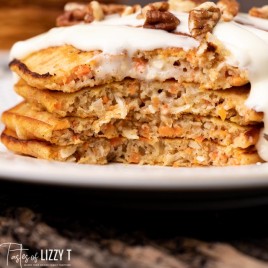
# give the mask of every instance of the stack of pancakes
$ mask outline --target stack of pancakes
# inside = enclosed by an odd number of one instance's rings
[[[74,78],[75,83],[69,82],[69,88],[62,81],[67,79],[68,68],[77,68],[85,65],[70,66],[75,52],[79,55],[80,51],[70,47],[64,47],[73,51],[69,60],[65,55],[66,70],[59,69],[53,70],[54,75],[48,75],[55,63],[48,60],[45,53],[49,53],[50,48],[36,52],[23,61],[14,60],[11,64],[11,69],[20,76],[20,80],[15,86],[15,91],[26,100],[2,115],[6,129],[2,135],[2,142],[11,150],[17,153],[51,160],[72,161],[83,163],[103,164],[109,162],[115,162],[179,166],[206,165],[234,165],[255,163],[260,160],[255,148],[257,142],[263,115],[248,109],[244,104],[249,94],[249,85],[222,90],[202,89],[199,83],[179,82],[175,80],[160,81],[144,81],[128,78],[99,85],[74,87],[84,80],[85,73],[81,70],[82,76]],[[58,52],[58,58],[52,60],[62,62]],[[63,48],[53,48],[58,51]]]
[[[6,127],[0,138],[6,147],[16,153],[50,160],[67,161],[92,164],[104,164],[111,162],[175,166],[218,166],[251,164],[261,161],[256,148],[263,119],[263,115],[247,108],[245,102],[249,95],[250,87],[247,72],[231,66],[224,61],[226,52],[222,48],[208,45],[202,52],[196,48],[186,51],[181,48],[166,48],[149,51],[139,51],[132,56],[129,71],[123,68],[125,55],[112,56],[113,60],[118,62],[119,69],[115,72],[100,74],[102,61],[96,63],[96,57],[101,51],[82,51],[70,45],[64,45],[38,50],[19,60],[15,58],[10,64],[11,70],[19,76],[19,80],[15,86],[15,91],[26,100],[2,114],[2,120]],[[151,79],[147,76],[137,75],[145,70],[149,74],[156,61],[177,73],[166,78],[159,74],[160,79]]]

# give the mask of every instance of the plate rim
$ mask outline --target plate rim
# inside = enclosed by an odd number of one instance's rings
[[[257,165],[226,167],[196,167],[182,168],[134,165],[113,163],[106,165],[90,165],[43,160],[29,157],[16,155],[10,152],[0,152],[0,179],[27,183],[44,184],[73,187],[98,188],[121,189],[158,190],[173,190],[180,191],[191,190],[195,191],[214,190],[248,189],[253,188],[268,188],[268,163]],[[16,164],[16,169],[12,168]]]
[[[0,180],[16,181],[25,183],[46,184],[75,187],[89,187],[127,189],[152,190],[192,190],[199,191],[217,189],[223,190],[228,189],[248,189],[254,187],[268,187],[268,163],[259,165],[232,167],[203,167],[179,168],[152,166],[143,166],[120,164],[110,164],[105,166],[95,165],[86,165],[70,163],[63,163],[30,158],[30,157],[16,155],[6,151],[0,141]],[[15,104],[14,93],[11,88],[1,88],[0,82],[0,92],[5,98],[0,98],[0,102],[5,102],[0,109],[0,118],[2,109]],[[12,77],[9,72],[5,78],[11,87],[11,81]],[[15,163],[19,165],[16,170],[14,167]],[[6,54],[8,58],[8,52],[6,51],[0,55]],[[3,126],[0,121],[0,131]],[[70,176],[76,177],[74,181]],[[87,175],[80,172],[88,172]],[[67,180],[63,177],[67,175]],[[60,173],[61,168],[64,172]],[[207,171],[207,175],[203,174]],[[43,172],[44,168],[46,172]],[[73,173],[78,172],[78,174]]]

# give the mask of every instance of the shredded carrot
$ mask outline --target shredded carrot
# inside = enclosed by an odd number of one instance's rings
[[[135,69],[139,72],[141,73],[144,72],[144,71],[146,67],[146,62],[147,64],[146,60],[139,58],[134,58],[133,61],[135,65]]]
[[[192,149],[188,147],[188,148],[185,149],[184,152],[189,155],[193,155],[192,154],[193,149]]]
[[[106,95],[102,97],[103,104],[107,104],[109,100],[110,99],[106,96],[108,95]]]
[[[110,139],[110,144],[114,147],[115,147],[119,146],[122,142],[122,138],[117,137],[117,138]]]
[[[59,102],[58,102],[54,104],[54,108],[58,110],[60,110],[62,108],[62,104]]]
[[[219,115],[222,120],[222,121],[226,121],[225,120],[227,116],[226,110],[222,107],[219,107],[217,110],[218,115]]]
[[[205,136],[200,136],[196,138],[195,137],[195,141],[199,142],[197,143],[202,143],[205,138],[203,137]]]
[[[139,132],[140,136],[142,136],[146,138],[149,138],[150,136],[150,129],[148,125],[147,124],[143,124],[141,127],[140,129],[139,127]]]
[[[176,86],[173,85],[168,88],[168,92],[172,94],[176,94],[177,93],[177,89]]]
[[[168,109],[168,104],[164,103],[162,106],[163,108]]]
[[[81,77],[88,74],[92,72],[90,67],[87,65],[79,65],[81,66],[76,66],[72,71],[76,76],[77,77]]]
[[[152,100],[152,104],[154,108],[158,108],[160,103],[159,98],[157,97],[153,97]]]
[[[144,137],[140,137],[139,140],[144,142],[149,143],[150,141],[150,139]]]
[[[79,140],[79,139],[78,135],[74,135],[73,137],[73,141]]]
[[[172,137],[179,136],[181,135],[183,130],[182,129],[181,127],[176,127],[174,128],[165,126],[161,126],[160,128],[159,126],[158,132],[160,136],[167,137]]]
[[[106,125],[102,127],[103,132],[104,132],[106,137],[110,136],[109,137],[109,138],[113,137],[117,137],[118,135],[117,131],[114,125],[110,124],[106,124]]]
[[[90,78],[94,77],[93,76],[92,70],[91,70],[90,66],[86,65],[81,65],[74,67],[71,72],[71,73],[68,77],[64,78],[64,82],[67,83],[69,83],[74,80],[78,78],[80,78],[86,75]]]
[[[218,157],[218,153],[219,152],[215,151],[211,153],[211,158],[214,160]]]
[[[131,84],[128,88],[128,91],[130,95],[135,95],[137,92],[137,87],[136,86],[132,84],[132,86]]]
[[[135,152],[132,152],[129,158],[129,162],[132,163],[139,163],[140,162],[140,158],[141,158],[140,154]]]

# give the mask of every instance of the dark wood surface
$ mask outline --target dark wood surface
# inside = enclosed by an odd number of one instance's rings
[[[22,244],[24,248],[30,249],[31,255],[43,249],[72,249],[70,262],[65,260],[54,262],[58,264],[70,264],[70,267],[86,268],[191,268],[261,268],[268,267],[268,230],[267,205],[230,209],[220,209],[177,210],[138,208],[131,206],[112,206],[108,203],[104,204],[93,202],[92,195],[103,198],[109,193],[99,190],[89,191],[81,189],[70,189],[58,187],[34,186],[22,184],[0,182],[0,243],[12,242]],[[0,247],[0,267],[6,267],[6,250]],[[8,267],[20,267],[11,261]],[[39,259],[37,263],[42,264],[48,263]],[[125,198],[126,205],[128,200]]]

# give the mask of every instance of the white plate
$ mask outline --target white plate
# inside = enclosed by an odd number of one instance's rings
[[[3,145],[0,144],[0,178],[15,181],[56,184],[61,185],[91,187],[128,188],[127,189],[137,188],[140,189],[166,189],[181,190],[190,189],[195,190],[244,188],[257,187],[268,187],[268,164],[235,167],[213,168],[180,168],[158,167],[112,164],[104,166],[94,165],[84,165],[69,163],[50,162],[43,160],[39,160],[28,157],[18,156],[6,151]],[[11,74],[6,72],[1,67],[6,60],[0,52],[0,113],[4,110],[12,106],[17,103],[19,98],[15,95],[12,89],[12,79]],[[0,129],[4,127],[0,123]]]

